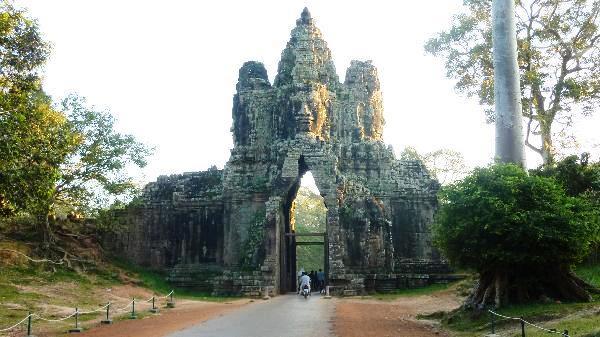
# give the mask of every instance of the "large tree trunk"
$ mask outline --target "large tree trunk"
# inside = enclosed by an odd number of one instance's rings
[[[547,299],[566,301],[588,301],[592,299],[590,293],[598,293],[600,290],[582,280],[567,268],[548,268],[544,270],[540,270],[533,272],[529,270],[517,271],[490,271],[482,272],[478,281],[471,294],[467,299],[465,305],[470,308],[481,309],[491,305],[497,308],[511,303],[522,303]]]
[[[41,242],[41,246],[43,250],[49,250],[55,242],[55,238],[49,218],[49,210],[47,211],[40,212],[37,217],[38,219],[37,224],[38,234],[40,238]]]
[[[519,71],[517,61],[517,47],[514,0],[493,0],[492,5],[494,76],[494,88],[496,120],[496,159],[503,163],[514,163],[525,167],[525,160],[523,144],[521,96],[519,80]]]
[[[541,148],[541,154],[543,161],[543,165],[551,165],[554,161],[554,152],[553,143],[550,124],[543,121],[540,125]]]

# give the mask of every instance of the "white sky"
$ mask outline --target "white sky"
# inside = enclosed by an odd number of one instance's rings
[[[87,97],[89,102],[101,107],[108,107],[117,118],[119,130],[134,135],[142,141],[156,147],[155,154],[140,175],[141,181],[153,181],[158,175],[203,170],[214,164],[222,168],[228,158],[232,142],[230,133],[232,101],[239,68],[247,59],[264,62],[272,82],[281,53],[304,6],[308,6],[331,50],[341,82],[352,59],[371,60],[378,67],[383,91],[386,125],[383,138],[399,153],[405,146],[414,146],[420,153],[447,147],[462,152],[470,166],[487,164],[493,156],[493,127],[485,124],[484,116],[476,101],[464,98],[453,92],[453,82],[446,79],[442,60],[424,54],[423,43],[435,33],[448,27],[451,15],[460,9],[463,0],[383,1],[324,1],[280,0],[228,1],[70,0],[17,0],[17,4],[28,8],[31,16],[37,18],[46,39],[53,43],[53,52],[45,73],[45,89],[57,99],[73,91]],[[600,117],[578,125],[583,150],[591,151],[591,145],[600,143],[597,133]],[[539,162],[536,154],[528,153],[529,167]]]

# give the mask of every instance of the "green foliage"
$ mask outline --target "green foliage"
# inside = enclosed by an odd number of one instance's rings
[[[141,167],[146,166],[146,157],[152,152],[148,147],[136,140],[133,136],[119,133],[114,128],[115,119],[107,110],[100,110],[86,104],[86,99],[75,95],[70,95],[61,102],[61,109],[67,117],[69,125],[77,134],[78,142],[65,161],[61,164],[61,174],[55,188],[54,195],[56,202],[80,210],[89,210],[106,204],[106,200],[101,200],[100,197],[131,195],[136,192],[136,186],[132,178],[125,173],[130,165]]]
[[[441,149],[423,154],[419,154],[415,148],[409,146],[404,149],[400,155],[400,160],[417,160],[422,162],[426,167],[428,172],[440,182],[440,184],[445,185],[465,177],[468,171],[463,155],[460,152],[449,149]]]
[[[544,166],[531,172],[537,175],[554,178],[563,185],[568,195],[573,196],[587,195],[591,196],[600,192],[600,163],[589,163],[589,154],[585,153],[579,158],[576,156],[570,156],[550,166]]]
[[[205,292],[196,291],[192,289],[180,288],[174,287],[167,282],[167,275],[164,271],[152,270],[135,265],[125,260],[117,258],[115,258],[110,261],[112,266],[118,268],[118,271],[124,272],[128,277],[139,280],[141,286],[152,290],[157,294],[164,295],[168,294],[171,290],[175,290],[175,297],[189,299],[207,301],[220,302],[230,300],[232,296],[213,296]]]
[[[596,287],[600,288],[600,264],[587,264],[585,265],[578,265],[575,269],[576,274],[580,276],[580,277]]]
[[[298,191],[295,201],[295,205],[293,217],[295,219],[296,233],[320,233],[326,231],[326,215],[327,211],[322,197],[302,185]],[[302,267],[306,271],[324,269],[324,246],[318,245],[297,246],[296,252],[297,256],[296,266],[299,271]],[[304,242],[314,241],[323,242],[323,237],[303,237],[296,240]]]
[[[547,302],[537,302],[525,304],[514,304],[495,309],[497,313],[513,317],[523,317],[527,320],[548,328],[555,328],[568,329],[573,335],[582,336],[595,336],[587,333],[598,332],[597,315],[598,302],[600,298],[597,294],[594,302],[575,303]],[[450,313],[444,313],[442,319],[443,326],[458,336],[469,337],[480,337],[490,330],[490,319],[488,315],[474,315],[471,310],[461,309]],[[575,268],[576,274],[593,285],[600,286],[600,265],[580,265]],[[515,336],[520,336],[520,326],[511,321],[503,320],[496,320],[496,330],[500,335]],[[546,336],[548,333],[540,333],[534,329],[527,329],[527,336]]]
[[[0,47],[0,86],[3,94],[9,93],[12,94],[22,91],[30,91],[39,87],[39,81],[38,72],[45,62],[49,54],[50,49],[48,43],[42,39],[37,22],[28,17],[24,10],[14,7],[9,0],[1,0],[0,5]]]
[[[597,316],[588,310],[597,306],[597,303],[535,303],[531,304],[523,304],[507,306],[496,310],[500,314],[512,317],[523,317],[527,320],[548,328],[557,328],[568,329],[572,335],[581,336],[585,333],[593,331],[597,331]],[[459,336],[466,337],[479,337],[484,335],[490,331],[490,319],[488,315],[473,316],[471,311],[461,309],[444,317],[442,321],[445,328],[454,332]],[[503,336],[521,336],[520,331],[520,325],[516,322],[508,320],[498,320],[496,323],[496,331]],[[550,336],[547,332],[537,331],[531,327],[527,327],[526,336]],[[581,313],[581,317],[573,316],[573,314]]]
[[[96,228],[99,232],[108,233],[119,233],[124,230],[127,226],[127,218],[123,215],[126,211],[128,207],[135,207],[136,204],[139,203],[139,199],[135,199],[128,204],[123,202],[117,201],[112,204],[107,208],[102,208],[97,210],[95,219],[96,221]]]
[[[322,197],[305,187],[300,187],[295,200],[294,216],[297,233],[325,232],[326,228],[326,214],[327,210]]]
[[[579,158],[576,156],[570,156],[552,165],[547,165],[532,171],[532,173],[541,176],[554,178],[562,185],[568,195],[581,198],[585,200],[597,210],[600,210],[600,163],[589,163],[589,154],[585,153]],[[589,213],[591,220],[597,224],[592,234],[593,248],[596,255],[600,252],[600,220],[598,217],[600,212]],[[592,220],[594,216],[596,219]]]
[[[262,212],[257,212],[252,223],[249,225],[246,240],[244,241],[240,250],[240,266],[242,270],[253,270],[257,268],[264,258],[264,242],[263,244],[265,233],[265,216]]]
[[[591,234],[597,226],[597,210],[585,199],[567,196],[562,187],[554,179],[527,174],[522,168],[514,165],[498,165],[487,168],[480,168],[462,181],[444,188],[441,193],[441,206],[433,228],[435,243],[454,264],[476,270],[481,273],[497,270],[508,271],[520,271],[539,270],[547,267],[568,269],[570,265],[580,260],[588,252],[592,239]]]
[[[252,179],[249,183],[251,189],[255,192],[266,192],[268,186],[269,180],[267,176],[256,176],[252,178]]]
[[[114,120],[110,113],[86,106],[84,99],[73,95],[66,98],[60,107],[54,107],[50,98],[42,90],[39,72],[45,62],[49,52],[48,44],[42,39],[35,21],[27,17],[25,12],[12,6],[9,1],[0,1],[0,129],[2,137],[0,144],[0,216],[13,216],[21,212],[29,213],[38,219],[38,228],[44,235],[44,241],[51,239],[48,215],[60,208],[66,210],[88,211],[100,204],[99,196],[110,197],[121,196],[136,191],[132,179],[125,173],[129,165],[144,166],[149,149],[129,135],[120,134],[114,130]]]
[[[8,216],[20,211],[26,211],[45,216],[48,212],[49,206],[53,197],[52,193],[54,185],[60,175],[60,165],[72,150],[76,140],[73,131],[63,115],[52,108],[50,98],[43,92],[38,72],[44,64],[49,51],[48,45],[41,37],[36,22],[26,16],[25,12],[12,6],[8,1],[1,1],[0,6],[0,133],[2,137],[0,144],[0,215]]]
[[[455,284],[451,283],[447,283],[445,284],[434,284],[428,285],[424,287],[399,289],[392,291],[394,292],[377,294],[372,297],[378,300],[388,301],[395,300],[402,297],[411,297],[427,295],[432,295],[447,290]]]
[[[107,111],[100,111],[85,105],[85,100],[73,95],[66,98],[60,107],[54,107],[50,98],[42,90],[39,72],[49,54],[49,45],[42,39],[36,22],[28,17],[24,11],[14,7],[9,1],[1,0],[0,5],[0,129],[2,137],[0,144],[0,216],[11,217],[26,212],[37,218],[38,228],[46,244],[52,238],[48,215],[60,208],[67,211],[73,210],[86,211],[98,205],[98,196],[119,196],[134,191],[133,180],[125,174],[129,164],[144,166],[149,150],[129,135],[120,134],[115,131],[113,118]]]
[[[569,124],[575,112],[590,115],[600,104],[600,29],[600,0],[516,0],[518,59],[521,76],[521,88],[524,116],[529,118],[526,144],[544,158],[545,163],[552,163],[554,152],[553,137],[560,135],[552,131],[553,123]],[[492,54],[491,13],[491,0],[464,0],[464,11],[454,17],[451,27],[428,41],[425,46],[427,53],[445,58],[447,77],[456,80],[455,89],[469,97],[478,97],[490,122],[494,119],[494,80]],[[529,142],[530,135],[539,135],[540,142]]]

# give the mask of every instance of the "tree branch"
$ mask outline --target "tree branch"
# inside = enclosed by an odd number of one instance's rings
[[[529,140],[531,129],[531,125],[533,121],[533,117],[530,117],[527,126],[526,137],[525,141],[525,145],[535,152],[541,155],[542,153],[542,149],[537,148],[530,143]]]

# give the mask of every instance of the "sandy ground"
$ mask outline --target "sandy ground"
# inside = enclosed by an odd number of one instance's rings
[[[450,290],[430,295],[407,297],[403,297],[393,301],[385,301],[354,299],[341,299],[337,301],[335,316],[333,323],[335,335],[339,337],[416,337],[449,336],[437,328],[433,322],[415,319],[418,314],[427,314],[439,311],[447,311],[452,310],[460,306],[461,302]]]
[[[94,328],[79,334],[79,336],[92,337],[159,337],[164,336],[171,332],[181,330],[215,317],[221,316],[231,311],[238,309],[248,303],[250,300],[237,300],[229,302],[220,303],[189,301],[179,301],[176,308],[172,309],[161,309],[160,314],[147,316],[142,319],[119,321],[111,325],[106,325]]]

